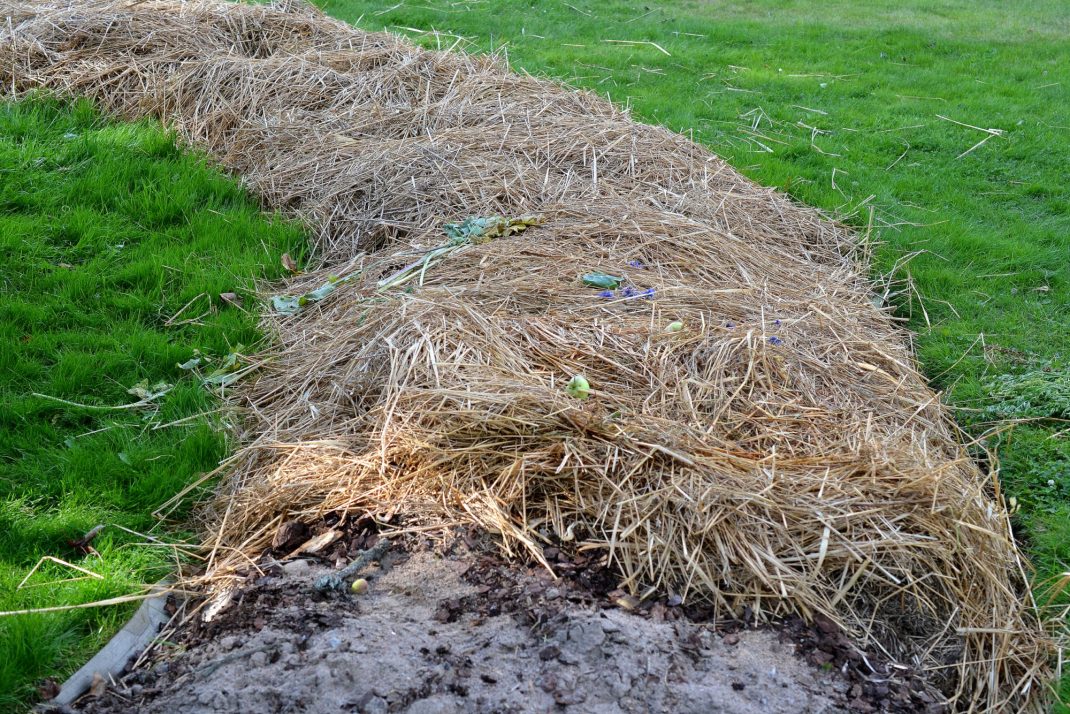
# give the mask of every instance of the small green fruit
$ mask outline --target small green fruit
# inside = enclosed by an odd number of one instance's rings
[[[369,585],[366,579],[362,578],[358,578],[351,584],[351,589],[354,594],[362,594],[368,591]]]
[[[676,332],[682,331],[684,328],[684,323],[681,321],[673,321],[666,327],[666,331],[671,333]]]
[[[574,375],[566,386],[566,391],[569,395],[579,399],[588,399],[590,392],[590,385],[587,379],[581,375]]]

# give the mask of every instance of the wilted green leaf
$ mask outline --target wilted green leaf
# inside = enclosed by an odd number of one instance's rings
[[[242,375],[240,372],[222,372],[218,370],[202,378],[202,382],[207,385],[216,386],[227,386],[239,380]]]
[[[227,355],[219,366],[211,372],[201,377],[203,383],[210,386],[223,387],[231,384],[237,381],[246,373],[241,370],[248,366],[242,355],[245,346],[238,344],[234,351]]]
[[[177,364],[177,368],[185,370],[193,370],[201,364],[202,360],[200,356],[196,356],[185,362]]]
[[[276,312],[289,315],[297,314],[302,306],[300,297],[290,296],[272,296],[272,306]]]
[[[444,225],[444,231],[452,240],[454,244],[483,242],[494,238],[507,236],[521,232],[532,226],[540,224],[542,220],[541,216],[530,215],[513,218],[505,218],[500,216],[478,217],[470,217],[465,219],[460,223],[448,223]]]
[[[315,290],[306,293],[304,297],[308,301],[318,301],[323,299],[335,291],[336,287],[342,281],[336,276],[329,276],[327,282],[323,285]]]
[[[353,280],[360,276],[360,271],[344,277],[330,276],[325,284],[314,290],[299,296],[280,295],[272,297],[272,305],[275,311],[281,314],[291,315],[296,314],[310,302],[317,302],[325,298],[335,291],[337,287]]]
[[[171,390],[174,386],[162,381],[158,382],[150,386],[147,380],[142,380],[126,391],[130,394],[136,396],[142,401],[152,401],[166,394]]]
[[[585,286],[603,289],[613,290],[619,287],[623,283],[623,278],[599,272],[593,272],[582,275],[582,280]]]

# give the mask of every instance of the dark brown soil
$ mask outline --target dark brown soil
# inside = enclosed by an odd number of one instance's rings
[[[310,533],[290,526],[263,560],[264,575],[249,579],[228,608],[210,622],[195,617],[141,668],[128,673],[99,696],[84,696],[74,711],[101,714],[141,712],[495,712],[559,711],[574,712],[723,712],[765,714],[809,712],[945,712],[940,695],[920,678],[869,653],[858,652],[826,619],[808,625],[797,618],[772,627],[756,627],[746,619],[714,622],[701,607],[684,606],[675,595],[641,603],[615,588],[617,579],[600,561],[552,547],[544,551],[558,578],[538,564],[503,561],[486,537],[467,532],[437,545],[413,540],[394,544],[380,562],[362,570],[370,589],[361,595],[317,589],[315,579],[342,566],[379,539],[368,520],[341,529],[345,535],[320,555],[279,565],[274,559]]]

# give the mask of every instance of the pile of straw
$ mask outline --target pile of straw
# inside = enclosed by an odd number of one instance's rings
[[[302,6],[150,2],[2,3],[9,20],[0,32],[0,84],[13,94],[39,88],[91,97],[117,115],[158,117],[245,181],[267,206],[300,215],[314,229],[319,268],[283,287],[293,295],[317,288],[332,274],[347,277],[329,296],[292,314],[265,318],[278,337],[277,354],[240,395],[249,407],[251,431],[229,467],[211,515],[212,578],[239,577],[284,519],[314,519],[329,511],[403,513],[410,523],[471,522],[500,533],[505,546],[539,553],[549,538],[605,553],[637,595],[669,590],[738,615],[746,605],[759,617],[822,613],[844,626],[860,645],[880,647],[896,660],[933,670],[961,710],[1041,710],[1053,649],[1032,606],[997,484],[967,457],[940,402],[916,370],[906,335],[873,303],[853,236],[821,216],[747,180],[702,147],[662,129],[643,125],[598,97],[511,72],[498,59],[425,51],[393,36],[362,32]],[[378,283],[447,242],[442,224],[476,216],[536,214],[542,222],[527,231],[459,246],[397,288]],[[623,279],[611,296],[585,284],[583,275],[599,271]],[[587,377],[588,396],[565,388],[574,374]]]

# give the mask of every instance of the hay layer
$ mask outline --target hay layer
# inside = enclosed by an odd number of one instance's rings
[[[220,3],[5,4],[0,84],[13,93],[42,88],[91,97],[122,116],[158,116],[243,179],[267,206],[300,214],[315,231],[321,268],[285,288],[294,294],[318,287],[329,273],[352,276],[328,298],[292,316],[268,316],[279,350],[253,383],[242,388],[253,425],[210,513],[213,578],[239,577],[283,518],[314,518],[330,511],[404,512],[412,523],[472,522],[501,533],[505,547],[539,550],[548,537],[604,552],[637,594],[663,589],[714,603],[726,616],[748,606],[760,617],[824,613],[864,644],[934,672],[961,709],[1001,711],[1041,709],[1051,647],[1024,595],[1024,575],[995,483],[966,456],[937,397],[916,370],[906,335],[872,302],[851,234],[772,191],[756,186],[700,146],[659,128],[642,125],[598,97],[511,72],[495,59],[425,51],[389,35],[362,32],[303,7],[229,5]],[[445,242],[443,222],[493,215],[539,214],[544,221],[526,232],[464,246],[401,287],[384,289],[378,283]],[[621,277],[628,288],[604,298],[579,277],[594,270]],[[564,385],[576,373],[590,381],[590,398],[570,397]]]

